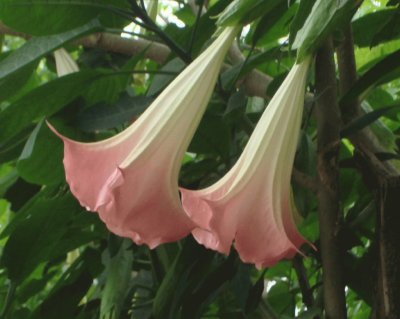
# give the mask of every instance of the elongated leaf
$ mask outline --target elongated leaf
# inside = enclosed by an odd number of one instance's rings
[[[303,26],[307,18],[308,17],[315,2],[315,0],[301,0],[296,14],[290,26],[289,43],[292,44],[298,32]]]
[[[83,25],[87,23],[98,16],[104,24],[108,26],[123,26],[118,22],[121,18],[116,15],[116,11],[129,8],[127,2],[123,0],[113,0],[112,2],[105,0],[10,0],[2,0],[0,3],[0,18],[3,23],[16,30],[32,35],[45,35],[61,33]]]
[[[299,30],[293,44],[293,48],[298,50],[297,55],[298,62],[299,62],[314,51],[331,32],[336,28],[341,27],[347,23],[349,23],[351,18],[354,13],[356,8],[361,2],[360,0],[345,0],[341,1],[333,0],[317,0],[312,9],[312,10],[304,24],[301,30]]]
[[[282,0],[271,0],[267,1],[263,0],[234,0],[222,13],[219,17],[217,24],[221,26],[235,25],[240,24],[245,24],[249,23],[268,12],[278,4]]]
[[[62,165],[63,151],[63,146],[62,141],[42,122],[38,124],[26,143],[25,147],[17,163],[18,174],[27,181],[31,183],[42,185],[56,184],[62,182],[64,179],[64,170]]]
[[[82,210],[78,204],[69,193],[61,197],[49,198],[40,198],[27,208],[25,212],[26,218],[17,225],[10,236],[4,248],[3,254],[1,258],[1,265],[7,269],[8,277],[13,281],[18,284],[38,266],[41,262],[46,261],[49,257],[57,248],[57,244],[66,232],[69,224],[75,214]]]
[[[108,105],[104,103],[99,104],[84,110],[82,113],[78,114],[76,121],[77,126],[84,131],[91,131],[106,130],[132,121],[136,117],[138,116],[149,106],[153,99],[152,97],[136,96],[132,97],[124,94],[116,104],[112,105]]]
[[[212,252],[203,248],[197,244],[192,239],[187,238],[181,252],[177,257],[173,265],[168,272],[157,292],[153,305],[153,314],[155,319],[175,319],[179,318],[179,312],[186,293],[190,292],[191,284],[189,280],[197,280],[197,285],[200,278],[193,278],[202,271],[208,271],[206,270],[212,266],[210,262],[213,256]]]
[[[252,36],[252,45],[256,45],[259,39],[277,22],[286,11],[287,9],[287,4],[282,2],[276,6],[269,12],[262,17],[258,23],[256,27]]]
[[[387,22],[392,18],[396,11],[394,8],[387,9],[381,10],[364,15],[357,19],[352,22],[352,28],[354,36],[354,42],[357,46],[362,47],[370,47],[374,39],[375,34],[384,27]]]
[[[132,242],[128,239],[124,239],[116,255],[112,256],[111,253],[107,254],[105,262],[107,278],[101,299],[100,318],[119,318],[120,316],[122,306],[125,302],[125,298],[128,292],[131,279],[133,256],[132,250],[128,249],[132,246]]]
[[[12,138],[5,143],[0,143],[0,163],[3,163],[17,159],[20,155],[23,149],[25,144],[31,133],[32,129],[31,127],[27,127],[26,129],[21,131]]]
[[[399,76],[400,72],[400,50],[396,50],[398,51],[393,52],[377,63],[361,76],[349,91],[341,98],[340,103],[343,106],[355,99],[362,100],[371,89],[377,86],[390,81]]]
[[[387,41],[394,39],[398,39],[398,38],[400,34],[400,7],[394,12],[393,16],[388,19],[387,22],[375,35],[372,42],[372,45],[376,45],[381,43]]]
[[[353,134],[369,125],[375,121],[380,117],[389,111],[395,109],[400,109],[400,106],[391,106],[389,107],[385,107],[368,113],[354,120],[341,130],[340,134],[342,138]]]
[[[60,278],[55,286],[46,298],[38,306],[30,319],[52,319],[56,318],[61,319],[66,319],[77,318],[78,308],[81,301],[92,284],[94,278],[99,274],[102,269],[99,251],[91,249],[86,249],[82,255],[74,262]]]
[[[65,76],[50,82],[41,86],[36,89],[31,91],[0,113],[0,143],[4,143],[9,139],[16,135],[22,130],[30,125],[33,121],[37,121],[46,116],[50,116],[58,111],[83,93],[89,87],[91,82],[101,75],[95,71],[83,71]]]
[[[194,290],[186,292],[182,307],[182,318],[201,318],[202,311],[204,311],[208,304],[212,302],[219,288],[225,283],[232,279],[238,268],[238,254],[232,253],[229,257],[214,270],[208,273],[207,274],[202,282]]]
[[[95,19],[80,27],[61,34],[59,34],[52,36],[45,36],[33,38],[27,42],[21,47],[15,51],[6,58],[0,62],[0,81],[4,81],[8,77],[25,67],[27,67],[50,52],[51,52],[60,47],[65,43],[89,33],[101,30],[101,26],[97,19]]]
[[[16,93],[27,83],[31,76],[34,70],[36,69],[38,60],[31,63],[19,69],[11,75],[0,80],[0,102],[7,99],[12,96]],[[0,64],[1,66],[1,61],[8,57],[1,56],[0,59]]]

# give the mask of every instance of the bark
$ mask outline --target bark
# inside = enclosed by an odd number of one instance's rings
[[[317,167],[319,181],[318,206],[320,233],[320,242],[323,272],[323,286],[325,314],[327,319],[340,319],[347,318],[342,263],[342,251],[339,238],[341,219],[339,200],[339,180],[338,160],[340,141],[340,128],[341,124],[339,107],[337,100],[336,74],[332,42],[329,38],[318,52],[316,58],[316,67],[315,75],[317,103],[316,113],[317,121],[318,150]]]
[[[390,161],[382,162],[376,157],[375,153],[383,153],[387,151],[382,147],[372,131],[367,127],[349,137],[350,140],[361,154],[362,159],[363,158],[370,163],[368,165],[376,170],[376,174],[381,176],[386,175],[398,175],[399,173],[395,166],[390,163]],[[356,62],[354,52],[354,45],[351,25],[348,25],[343,31],[344,38],[337,50],[337,56],[340,79],[340,93],[342,97],[350,90],[357,80]],[[343,124],[347,124],[366,113],[361,109],[360,102],[356,99],[340,105]]]
[[[369,188],[377,194],[377,200],[379,204],[376,228],[376,243],[377,249],[376,253],[377,267],[375,278],[375,297],[372,318],[379,319],[396,319],[400,317],[400,234],[399,230],[400,224],[400,216],[398,212],[398,200],[400,196],[400,178],[398,170],[389,163],[383,163],[377,159],[375,153],[384,151],[375,140],[370,130],[366,128],[350,138],[356,149],[355,158],[358,162],[358,166],[363,176],[364,181]],[[352,87],[357,80],[357,76],[351,25],[344,30],[344,40],[337,51],[340,79],[340,89],[343,96]],[[358,99],[341,106],[343,123],[348,123],[363,114]]]
[[[400,315],[400,230],[399,232],[400,224],[399,204],[400,192],[400,177],[391,177],[384,181],[381,186],[379,191],[380,209],[377,226],[378,246],[378,266],[377,293],[374,308],[374,318],[385,319],[398,319]]]

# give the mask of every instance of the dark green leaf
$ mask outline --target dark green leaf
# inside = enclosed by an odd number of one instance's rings
[[[18,174],[27,181],[31,183],[45,185],[56,184],[62,182],[64,179],[64,170],[62,165],[63,151],[63,143],[48,127],[42,120],[37,126],[29,138],[17,163]]]
[[[201,247],[190,238],[187,238],[181,252],[177,257],[173,265],[168,272],[157,292],[153,305],[153,314],[155,319],[175,319],[179,318],[179,312],[186,294],[192,289],[197,286],[199,282],[204,278],[203,275],[211,266],[210,262],[214,256],[212,252]]]
[[[400,73],[400,50],[396,50],[398,51],[393,52],[377,63],[361,76],[349,91],[340,99],[340,104],[343,108],[348,103],[356,99],[362,100],[372,88],[373,88],[384,83],[386,83],[398,77]]]
[[[103,262],[106,267],[106,282],[102,294],[101,299],[100,318],[119,318],[127,293],[128,293],[131,279],[132,270],[133,254],[131,249],[132,243],[130,239],[126,239],[121,242],[121,245],[116,255],[112,256],[109,254],[105,254]]]
[[[8,200],[11,204],[11,208],[16,211],[23,207],[33,196],[39,192],[40,186],[32,184],[25,182],[22,178],[18,178],[7,190],[4,196],[4,198]],[[7,229],[10,224],[9,222],[6,229]],[[3,235],[3,232],[0,237],[0,239]],[[14,221],[15,217],[13,220]]]
[[[115,14],[124,8],[127,8],[128,4],[122,0],[114,0],[111,5],[109,0],[54,0],[50,1],[36,0],[2,0],[0,4],[0,18],[3,23],[16,30],[33,35],[47,35],[60,33],[81,26],[94,18],[99,17],[104,24],[108,26],[117,26],[122,24],[118,22]]]
[[[364,15],[352,22],[352,27],[354,38],[354,42],[357,46],[362,47],[369,47],[372,45],[374,38],[378,31],[382,29],[385,25],[394,15],[396,10],[391,8],[387,9],[381,10]]]
[[[0,113],[0,126],[2,129],[0,132],[0,143],[3,143],[16,135],[25,128],[31,125],[33,121],[38,121],[45,117],[51,116],[83,93],[90,86],[91,82],[100,76],[99,72],[91,71],[82,71],[73,74],[67,75],[45,84],[31,91],[9,106],[5,110]]]
[[[46,261],[53,254],[58,255],[63,252],[57,251],[59,242],[68,229],[68,225],[73,219],[74,215],[81,212],[81,208],[69,193],[62,196],[51,198],[46,198],[40,197],[26,208],[23,214],[23,219],[15,226],[4,248],[3,254],[1,257],[1,265],[7,269],[8,277],[14,282],[18,284],[27,276],[42,262]]]
[[[267,1],[263,0],[234,0],[222,13],[219,17],[217,24],[221,26],[235,25],[242,24],[246,24],[251,22],[259,17],[264,15],[282,1],[280,0],[271,0]]]
[[[90,132],[93,131],[105,130],[117,127],[120,125],[131,122],[147,108],[154,99],[150,97],[138,96],[130,96],[124,93],[114,105],[109,105],[102,103],[91,107],[78,114],[76,120],[76,126],[80,128],[81,130]]]
[[[101,269],[100,252],[90,249],[84,252],[68,269],[59,280],[56,285],[45,300],[39,305],[30,319],[52,319],[56,318],[61,319],[68,319],[75,318],[78,311],[79,304],[91,286],[94,279]]]
[[[4,82],[5,78],[8,82],[10,76],[16,72],[19,72],[20,76],[25,71],[21,71],[22,68],[27,67],[32,67],[32,63],[34,63],[47,54],[62,46],[65,43],[91,32],[100,31],[101,27],[98,20],[93,20],[85,25],[61,34],[59,34],[52,36],[45,36],[33,38],[24,44],[23,46],[16,50],[6,58],[0,62],[0,80]]]
[[[280,317],[284,317],[285,314],[290,318],[294,318],[295,308],[295,302],[294,297],[289,289],[289,283],[285,282],[278,282],[268,291],[267,299],[270,305],[278,315]]]
[[[341,137],[347,137],[353,134],[369,125],[387,112],[394,109],[395,108],[400,110],[400,106],[391,106],[389,107],[381,108],[377,110],[372,111],[366,114],[365,114],[351,122],[342,129],[340,133]]]
[[[0,102],[7,99],[11,97],[19,91],[28,81],[32,75],[33,71],[36,69],[38,60],[31,63],[19,69],[15,72],[10,75],[5,77],[0,80]],[[6,58],[11,54],[7,53],[5,56],[0,57],[0,66],[2,62]]]
[[[287,3],[283,2],[282,3],[276,6],[269,12],[261,18],[256,27],[252,36],[252,44],[255,46],[260,38],[264,36],[264,34],[270,30],[272,26],[276,23],[287,10]]]
[[[27,128],[21,131],[12,138],[8,140],[4,143],[0,143],[0,163],[4,163],[10,161],[12,161],[18,158],[22,152],[24,146],[32,131],[32,127],[27,127]],[[1,118],[1,114],[0,112],[0,116]]]
[[[292,44],[295,39],[298,32],[303,26],[307,18],[308,17],[315,2],[315,0],[301,0],[295,16],[290,26],[290,27],[289,43]]]
[[[234,251],[226,260],[213,270],[208,273],[202,280],[201,285],[199,285],[185,295],[182,307],[182,318],[201,318],[202,311],[204,311],[207,305],[211,303],[219,289],[227,282],[233,278],[237,269],[237,265],[239,261],[237,255]]]
[[[152,96],[157,94],[161,92],[179,73],[181,71],[185,68],[186,64],[180,59],[176,58],[170,61],[161,68],[161,71],[175,73],[175,74],[156,74],[148,90],[147,94],[148,96]]]
[[[400,34],[400,7],[394,12],[393,16],[389,18],[383,28],[378,31],[375,35],[371,44],[372,45],[376,45],[386,41],[389,41],[394,39],[398,39]]]
[[[262,299],[262,295],[264,290],[264,284],[265,280],[264,276],[266,271],[265,269],[261,274],[259,278],[249,291],[245,307],[245,310],[246,314],[250,314],[255,310]]]
[[[312,9],[312,10],[304,24],[301,30],[299,30],[293,43],[293,48],[298,50],[297,55],[298,62],[302,61],[307,56],[315,51],[326,37],[335,29],[342,27],[348,23],[349,23],[351,18],[354,13],[356,8],[361,2],[360,0],[346,0],[342,1],[332,0],[317,0]]]
[[[190,152],[205,154],[217,154],[223,158],[227,158],[229,154],[230,148],[230,132],[222,116],[206,113],[203,118],[195,134],[189,147]],[[218,138],[214,137],[218,136]]]

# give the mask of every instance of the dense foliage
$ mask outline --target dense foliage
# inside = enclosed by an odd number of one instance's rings
[[[228,54],[210,102],[182,163],[179,185],[191,189],[199,189],[216,181],[230,169],[240,155],[265,107],[293,65],[310,54],[317,56],[309,76],[302,126],[292,177],[293,196],[302,219],[298,221],[299,230],[309,242],[292,260],[282,260],[272,267],[261,269],[242,262],[234,249],[226,256],[204,248],[190,236],[177,242],[164,244],[152,250],[110,233],[95,213],[86,212],[72,195],[65,180],[63,164],[63,143],[46,125],[46,119],[66,136],[83,141],[97,141],[115,135],[134,121],[179,72],[208,46],[217,28],[217,16],[230,4],[229,0],[89,1],[0,0],[0,319],[37,319],[152,318],[159,319],[230,318],[400,318],[400,277],[397,267],[400,257],[399,219],[400,171],[398,147],[400,92],[400,2],[396,0],[258,0],[243,0],[222,15],[219,21],[221,25],[243,24],[242,32]],[[65,76],[57,77],[53,51],[64,46],[78,64],[81,71]]]

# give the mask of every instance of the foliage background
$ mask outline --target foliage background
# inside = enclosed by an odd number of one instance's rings
[[[216,29],[215,17],[231,2],[227,0],[201,1],[159,1],[156,23],[132,9],[132,1],[42,1],[0,0],[0,251],[0,318],[26,319],[153,318],[318,318],[329,317],[329,306],[322,274],[330,272],[321,257],[320,225],[321,203],[317,195],[320,175],[317,164],[321,151],[317,146],[319,95],[316,70],[311,72],[302,128],[293,176],[293,190],[297,206],[303,217],[299,230],[318,248],[303,247],[304,255],[263,270],[241,263],[234,251],[227,257],[205,249],[189,238],[151,250],[109,233],[95,214],[87,213],[71,195],[65,182],[62,164],[62,142],[45,126],[44,119],[48,119],[67,135],[82,140],[100,140],[122,130],[139,115],[182,68],[206,46]],[[382,201],[380,166],[398,175],[398,152],[400,72],[400,6],[397,0],[364,0],[358,8],[344,0],[325,1],[332,11],[310,11],[316,1],[272,1],[259,18],[245,12],[253,1],[247,1],[242,12],[249,21],[227,58],[212,99],[182,164],[180,186],[197,189],[218,180],[237,159],[265,106],[295,61],[296,34],[299,30],[298,53],[312,51],[329,39],[337,51],[337,68],[346,61],[339,51],[352,35],[350,51],[355,54],[355,69],[343,69],[349,73],[356,71],[358,78],[347,91],[342,89],[347,78],[338,72],[337,106],[342,108],[341,135],[338,167],[339,185],[337,203],[339,207],[335,240],[339,253],[340,278],[332,278],[342,284],[347,316],[351,318],[382,318],[380,285],[383,279],[378,257],[383,237],[379,222],[386,202]],[[81,72],[60,78],[56,76],[53,49],[64,46],[79,64]],[[301,27],[312,14],[315,19],[328,14],[322,25],[312,24],[307,34]],[[363,111],[354,115],[344,110],[355,100]],[[364,141],[351,137],[366,129],[370,140]],[[395,231],[399,221],[394,219],[387,232]],[[156,41],[160,46],[149,48],[147,40]],[[142,28],[130,23],[134,20],[141,21]],[[377,161],[372,168],[366,164]]]

